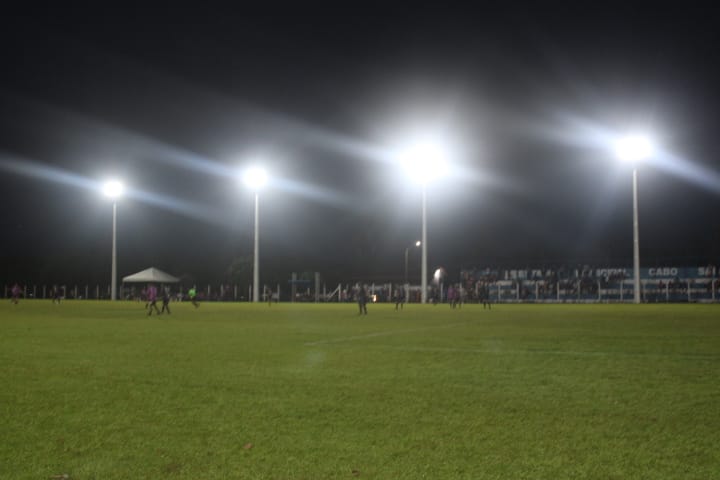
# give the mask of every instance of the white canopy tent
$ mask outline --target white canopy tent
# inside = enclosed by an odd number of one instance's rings
[[[180,279],[153,267],[147,269],[125,277],[123,279],[123,283],[159,283],[163,284],[170,283],[178,283]]]

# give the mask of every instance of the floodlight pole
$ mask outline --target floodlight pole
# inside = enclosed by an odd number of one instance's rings
[[[404,259],[405,263],[404,278],[404,282],[406,286],[408,283],[408,261],[409,251],[411,247],[412,246],[407,246],[405,250]],[[416,241],[414,245],[416,247],[420,246],[421,242],[420,241]]]
[[[408,261],[409,247],[406,247],[405,252],[404,258],[405,262],[404,277],[404,284],[408,284]]]
[[[426,199],[426,186],[423,184],[422,195],[422,237],[421,241],[422,245],[421,282],[421,303],[426,305],[427,301],[427,222]]]
[[[117,235],[117,203],[113,201],[112,240],[112,256],[111,279],[111,300],[114,301],[117,299],[117,243],[116,239]]]
[[[637,168],[633,168],[633,237],[634,283],[634,303],[637,304],[641,303],[640,278],[639,242],[638,204],[637,175]]]
[[[259,194],[256,190],[255,195],[255,208],[254,231],[254,253],[253,276],[253,302],[259,302]]]

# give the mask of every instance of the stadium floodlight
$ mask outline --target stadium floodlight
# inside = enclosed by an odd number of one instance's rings
[[[266,185],[268,178],[267,172],[263,168],[257,167],[251,167],[246,170],[243,175],[243,181],[246,186],[256,191],[260,189]]]
[[[641,134],[630,134],[625,136],[618,138],[614,146],[615,154],[620,160],[633,162],[633,255],[634,291],[634,303],[638,304],[641,302],[640,279],[639,238],[638,204],[637,169],[637,164],[652,157],[655,150],[654,142],[648,136]]]
[[[263,168],[257,167],[251,167],[246,170],[243,175],[243,181],[246,186],[254,190],[255,196],[254,227],[254,249],[253,272],[253,302],[260,302],[259,287],[259,190],[267,184],[268,178],[268,174]]]
[[[441,177],[447,173],[448,166],[446,149],[436,142],[419,142],[409,146],[403,152],[400,158],[401,163],[410,178],[423,186],[435,179]]]
[[[423,140],[412,144],[401,152],[400,162],[411,179],[422,186],[422,236],[421,241],[422,253],[421,276],[421,303],[427,303],[427,223],[426,192],[428,183],[447,174],[448,170],[448,149],[438,142]]]
[[[111,300],[114,301],[117,299],[117,200],[124,192],[124,186],[121,182],[113,180],[105,182],[102,189],[104,195],[112,199],[113,203],[112,230],[112,256],[111,279]]]
[[[639,134],[630,134],[617,139],[614,147],[616,156],[622,160],[636,162],[644,160],[651,157],[654,153],[655,148],[652,140],[647,135]]]
[[[419,239],[412,245],[407,247],[406,246],[404,260],[405,258],[405,267],[404,274],[405,272],[404,278],[406,286],[408,283],[408,260],[409,250],[412,246],[416,247],[420,247],[422,243]]]
[[[118,181],[108,181],[104,183],[102,190],[104,195],[110,198],[114,199],[120,197],[124,192],[124,187],[122,183]]]

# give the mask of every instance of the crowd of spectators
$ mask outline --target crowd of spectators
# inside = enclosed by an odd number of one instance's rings
[[[591,299],[611,295],[630,295],[633,285],[627,269],[597,267],[584,264],[572,266],[557,266],[549,268],[502,269],[492,268],[462,270],[455,278],[448,276],[440,283],[431,282],[428,286],[428,301],[432,303],[447,302],[461,304],[466,302],[479,303],[484,298],[515,300]],[[652,299],[686,298],[702,296],[720,298],[720,279],[718,269],[713,265],[694,268],[651,268],[643,270],[642,287],[643,298]],[[291,299],[291,288],[278,292],[265,287],[262,298],[266,301],[291,301],[302,302],[327,301],[356,302],[360,286],[365,286],[369,303],[386,302],[396,302],[400,291],[405,303],[417,303],[421,301],[421,292],[418,285],[411,285],[408,289],[402,284],[356,282],[339,286],[332,294],[318,294],[309,287],[294,291],[296,297]],[[109,298],[109,289],[56,286],[49,288],[42,286],[21,287],[21,297],[80,299],[100,299]],[[246,287],[224,284],[219,286],[199,288],[197,298],[203,301],[247,301],[249,297]],[[127,285],[121,289],[121,299],[144,301],[148,297],[143,286]],[[187,288],[180,285],[171,285],[172,299],[178,301],[188,300]],[[10,288],[6,285],[5,296],[9,298]]]

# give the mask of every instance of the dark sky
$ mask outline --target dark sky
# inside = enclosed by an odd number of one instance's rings
[[[123,276],[151,265],[206,282],[221,281],[234,257],[252,254],[253,196],[233,175],[252,159],[264,159],[274,181],[261,195],[261,271],[278,278],[293,270],[318,270],[329,279],[401,278],[405,247],[421,236],[420,192],[388,158],[407,138],[425,131],[439,132],[455,145],[452,174],[428,186],[429,265],[457,273],[461,267],[493,265],[521,266],[579,261],[611,266],[632,265],[631,167],[619,164],[602,138],[633,128],[646,128],[657,137],[661,160],[639,168],[641,257],[647,266],[717,263],[720,252],[719,114],[717,48],[720,43],[715,9],[626,3],[619,7],[606,3],[575,7],[560,3],[477,7],[473,9],[406,7],[285,8],[277,4],[267,9],[156,8],[64,7],[4,12],[1,31],[0,120],[1,279],[5,282],[104,282],[110,272],[111,204],[93,188],[108,176],[121,176],[132,192],[119,202],[119,274]],[[419,270],[419,251],[411,252],[411,274]]]

